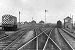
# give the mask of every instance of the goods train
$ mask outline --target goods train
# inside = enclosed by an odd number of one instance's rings
[[[57,28],[62,28],[62,23],[59,19],[59,21],[57,21]]]
[[[2,29],[5,30],[16,30],[17,28],[17,17],[7,14],[5,15],[3,15],[2,18]]]

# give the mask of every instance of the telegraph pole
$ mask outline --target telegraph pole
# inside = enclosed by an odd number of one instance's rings
[[[72,28],[73,26],[73,14],[72,16]]]
[[[20,23],[20,10],[19,12],[19,25]]]
[[[45,8],[45,24],[46,22],[46,14],[47,10]]]

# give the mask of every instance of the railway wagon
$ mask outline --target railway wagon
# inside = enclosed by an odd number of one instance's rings
[[[57,21],[57,28],[62,28],[62,23],[59,19],[59,21]]]
[[[5,30],[11,30],[12,31],[17,29],[17,17],[7,14],[5,15],[3,15],[2,18],[2,29]]]

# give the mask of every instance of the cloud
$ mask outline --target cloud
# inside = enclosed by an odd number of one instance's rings
[[[70,12],[72,12],[72,11],[75,12],[75,11],[72,10],[71,9],[74,9],[75,10],[73,7],[75,6],[72,7],[72,5],[75,5],[75,2],[72,4],[73,1],[72,0],[0,0],[0,11],[2,11],[2,12],[0,12],[2,14],[3,11],[3,14],[8,13],[18,16],[18,11],[21,11],[21,15],[22,17],[21,17],[21,20],[23,18],[22,22],[24,20],[27,20],[30,21],[33,16],[38,21],[42,19],[44,20],[44,10],[47,9],[49,11],[47,12],[47,16],[55,16],[55,17],[48,17],[48,20],[47,20],[48,22],[51,21],[52,18],[53,20],[55,19],[58,20],[58,18],[56,18],[56,16],[59,16],[59,18],[62,20],[61,16],[65,16],[69,14]],[[25,17],[25,16],[27,16]],[[29,17],[29,16],[31,16]],[[28,18],[30,18],[28,19]],[[49,18],[51,18],[49,19]],[[63,18],[64,18],[64,17]]]

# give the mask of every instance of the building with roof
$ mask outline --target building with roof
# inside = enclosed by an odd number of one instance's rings
[[[72,24],[72,18],[68,16],[64,19],[64,28],[67,28],[72,29],[73,25]]]
[[[33,24],[36,24],[36,21],[33,20],[29,23]]]
[[[41,20],[39,23],[43,24],[45,22]]]

